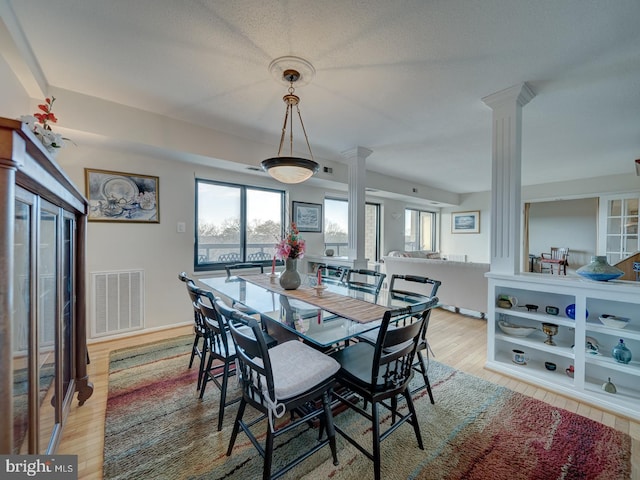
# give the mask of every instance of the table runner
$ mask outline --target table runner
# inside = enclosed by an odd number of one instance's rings
[[[295,290],[286,290],[281,287],[277,280],[272,283],[269,275],[261,274],[248,274],[244,275],[238,275],[239,278],[259,286],[276,293],[305,302],[339,316],[361,323],[366,323],[377,320],[381,320],[385,312],[391,309],[387,307],[325,290],[320,297],[313,287],[305,286],[301,286]]]

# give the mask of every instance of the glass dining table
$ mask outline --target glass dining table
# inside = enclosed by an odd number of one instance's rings
[[[325,283],[326,289],[318,295],[315,291],[315,277],[302,275],[303,281],[299,291],[288,291],[280,289],[276,278],[273,287],[269,287],[268,273],[242,276],[200,278],[199,282],[203,287],[211,289],[215,295],[228,299],[236,308],[250,315],[258,315],[267,332],[280,342],[292,339],[301,339],[319,349],[325,350],[378,327],[385,310],[399,308],[425,301],[426,297],[416,294],[391,294],[384,289],[377,295],[341,284]],[[323,300],[328,297],[331,299],[331,307],[317,306],[328,302]],[[299,299],[306,294],[310,303]],[[339,313],[345,312],[348,304],[349,315]]]

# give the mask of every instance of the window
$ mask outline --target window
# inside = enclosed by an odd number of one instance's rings
[[[337,256],[343,256],[348,254],[347,250],[348,244],[348,201],[337,199],[325,199],[324,204],[324,226],[325,248],[332,248]],[[371,261],[375,261],[379,260],[380,204],[366,203],[365,208],[365,257]]]
[[[424,250],[432,252],[435,248],[435,227],[436,213],[432,212],[412,209],[405,209],[405,250],[410,251]]]
[[[639,208],[640,201],[638,196],[616,196],[612,197],[602,197],[600,203],[600,211],[599,216],[600,228],[599,251],[603,250],[608,262],[613,265],[635,253],[640,249],[638,230]]]
[[[273,255],[274,246],[283,234],[283,223],[285,192],[276,190],[258,188],[196,179],[196,221],[195,270],[223,269],[225,264],[250,261],[270,261]]]

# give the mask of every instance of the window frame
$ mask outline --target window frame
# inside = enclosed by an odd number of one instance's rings
[[[375,257],[374,259],[367,259],[372,262],[377,262],[380,260],[381,242],[381,215],[382,205],[379,203],[369,201],[365,201],[365,206],[368,205],[374,206],[376,210],[376,220],[375,243],[374,253]],[[326,250],[327,246],[325,235],[327,231],[326,226],[326,214],[327,210],[325,202],[328,200],[338,202],[342,202],[348,205],[349,201],[347,199],[329,196],[324,198],[322,203],[325,213],[323,219],[323,241]],[[348,224],[347,226],[347,236],[348,234]],[[366,211],[365,213],[365,220],[366,218]],[[340,252],[336,252],[337,255]]]
[[[437,217],[438,213],[434,211],[430,210],[425,210],[417,208],[409,207],[405,207],[405,220],[407,211],[418,212],[418,219],[419,220],[421,214],[427,214],[431,215],[432,219],[431,223],[432,227],[431,232],[431,239],[432,251],[437,251],[437,246],[436,242],[437,238]],[[416,245],[421,246],[422,244],[422,233],[420,227],[420,222],[418,221],[417,238]],[[409,251],[421,251],[421,249],[415,249]],[[406,241],[404,245],[406,251]],[[406,232],[406,224],[404,229]]]
[[[211,271],[219,271],[224,270],[227,265],[238,263],[247,262],[247,190],[257,191],[270,192],[280,194],[281,224],[280,239],[284,236],[286,221],[286,211],[287,191],[279,189],[212,180],[204,178],[195,178],[194,231],[194,242],[193,259],[194,271],[198,272]],[[230,262],[216,262],[198,263],[199,237],[199,188],[200,184],[214,185],[224,187],[237,188],[240,193],[240,240],[239,238],[241,260]],[[265,265],[271,265],[272,259],[251,263],[259,263]],[[278,264],[283,263],[279,260]]]

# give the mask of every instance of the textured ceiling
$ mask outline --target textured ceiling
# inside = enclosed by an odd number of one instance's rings
[[[48,84],[246,137],[276,143],[281,126],[285,88],[273,79],[267,67],[274,58],[292,54],[309,60],[317,70],[313,81],[295,92],[302,98],[300,108],[315,155],[324,159],[338,160],[341,152],[360,145],[374,151],[367,161],[368,169],[459,193],[490,190],[491,140],[491,111],[480,99],[525,80],[537,95],[523,110],[523,184],[615,174],[635,174],[633,159],[640,157],[640,2],[636,0],[485,0],[479,1],[299,0],[295,1],[245,0],[0,0],[11,9]]]

